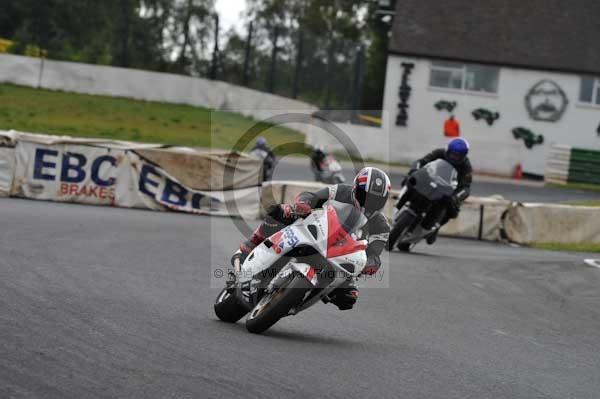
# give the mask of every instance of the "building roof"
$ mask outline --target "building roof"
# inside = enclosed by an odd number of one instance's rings
[[[398,0],[390,46],[391,53],[494,64],[600,75],[600,0]]]

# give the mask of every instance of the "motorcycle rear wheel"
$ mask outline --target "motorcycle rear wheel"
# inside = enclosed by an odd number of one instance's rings
[[[219,294],[215,302],[214,308],[215,313],[220,320],[230,323],[235,323],[249,312],[240,304],[234,294],[230,292],[226,287]]]
[[[403,252],[410,252],[412,245],[409,243],[399,243],[397,246],[398,249]]]
[[[313,287],[305,277],[301,275],[291,275],[288,280],[269,294],[266,294],[250,312],[246,320],[246,327],[249,332],[259,334],[265,331],[272,326],[283,317],[287,315],[292,308],[299,304],[304,297],[307,291],[311,290]]]

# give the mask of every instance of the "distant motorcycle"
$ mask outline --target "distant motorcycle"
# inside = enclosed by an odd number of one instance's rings
[[[215,313],[222,321],[234,323],[247,314],[246,327],[251,333],[260,333],[268,329],[283,317],[294,315],[307,309],[321,300],[328,302],[328,294],[348,280],[357,278],[365,267],[367,260],[366,252],[367,240],[357,240],[361,228],[368,222],[366,218],[355,206],[335,201],[329,201],[320,209],[314,210],[310,215],[275,233],[254,249],[241,265],[237,260],[226,286],[218,296],[214,307]]]
[[[389,235],[387,248],[390,252],[396,246],[400,251],[408,252],[419,242],[434,232],[434,228],[428,229],[423,227],[422,223],[431,208],[438,205],[452,196],[458,184],[457,172],[451,164],[443,159],[440,159],[427,164],[408,176],[399,195],[400,199],[405,202],[401,209],[395,209],[393,217],[393,227]]]
[[[268,153],[268,152],[264,150],[259,148],[254,148],[250,153],[250,155],[258,159],[263,161],[263,181],[271,181],[273,173],[276,159]]]
[[[320,163],[320,171],[314,164],[314,160],[311,164],[314,175],[316,181],[321,182],[328,184],[340,184],[346,182],[342,172],[342,168],[341,164],[337,161],[333,155],[327,154]]]

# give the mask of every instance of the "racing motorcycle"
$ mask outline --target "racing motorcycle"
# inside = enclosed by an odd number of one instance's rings
[[[390,252],[395,246],[401,251],[408,252],[419,242],[434,232],[437,227],[435,221],[430,228],[424,228],[422,224],[428,213],[434,206],[438,206],[452,196],[458,184],[457,172],[451,164],[443,159],[440,159],[427,164],[408,176],[399,194],[399,199],[405,203],[401,209],[394,209],[392,227],[387,244],[387,248]]]
[[[328,184],[340,184],[346,182],[342,172],[342,167],[332,154],[327,154],[323,159],[320,164],[320,170],[313,165],[312,163],[312,167],[316,182],[317,181],[322,182]]]
[[[320,209],[315,210],[304,219],[300,219],[266,239],[251,252],[243,263],[235,262],[233,271],[230,275],[225,287],[217,297],[214,307],[215,313],[222,321],[234,323],[246,315],[246,329],[253,333],[262,333],[284,317],[297,314],[307,309],[319,301],[329,302],[328,294],[348,280],[355,279],[359,276],[367,262],[367,241],[358,239],[367,220],[360,210],[352,205],[330,200]]]
[[[250,155],[258,159],[263,161],[263,181],[271,181],[276,161],[276,159],[272,156],[265,150],[258,148],[254,148],[250,153]]]

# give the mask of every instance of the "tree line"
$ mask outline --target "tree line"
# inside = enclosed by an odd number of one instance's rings
[[[220,27],[213,0],[3,0],[0,9],[0,38],[12,40],[11,53],[22,54],[33,45],[42,49],[45,56],[52,59],[127,67],[217,79],[311,102],[323,108],[381,109],[391,17],[380,12],[380,0],[250,0],[242,22],[246,28],[242,35],[234,29],[223,31]]]

